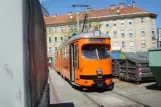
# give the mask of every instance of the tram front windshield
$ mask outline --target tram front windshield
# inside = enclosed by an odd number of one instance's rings
[[[89,44],[91,45],[84,45],[82,48],[82,54],[83,58],[88,59],[105,59],[110,58],[110,52],[109,51],[105,45],[93,45]]]

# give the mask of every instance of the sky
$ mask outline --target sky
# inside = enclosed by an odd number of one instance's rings
[[[127,1],[131,1],[127,4],[130,5],[132,4],[132,1],[135,1],[135,5],[148,11],[154,13],[158,15],[157,20],[157,28],[161,28],[161,0],[40,0],[40,2],[47,10],[50,14],[51,15],[56,14],[58,15],[65,14],[71,11],[71,12],[76,13],[78,10],[77,9],[72,7],[72,5],[77,4],[85,4],[90,5],[91,8],[94,9],[106,8],[110,7],[111,4],[119,5],[117,4],[122,3],[126,3]],[[80,8],[82,11],[86,8]]]

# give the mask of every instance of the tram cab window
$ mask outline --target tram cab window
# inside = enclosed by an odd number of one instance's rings
[[[110,53],[106,46],[104,45],[93,45],[89,44],[91,45],[84,45],[82,48],[82,57],[86,59],[106,59],[111,57]]]

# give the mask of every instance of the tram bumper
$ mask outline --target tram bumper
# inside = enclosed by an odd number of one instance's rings
[[[108,75],[102,75],[88,76],[82,75],[84,76],[80,76],[80,82],[79,80],[80,86],[91,87],[96,87],[103,88],[109,86],[113,83],[112,80],[112,75],[110,74]]]
[[[92,85],[99,88],[103,88],[108,87],[112,85],[113,85],[113,83],[112,78],[107,78],[109,79],[94,79],[94,84]]]

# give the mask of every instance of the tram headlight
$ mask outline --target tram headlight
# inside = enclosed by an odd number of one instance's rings
[[[98,68],[96,71],[98,75],[101,75],[102,73],[102,69]]]

